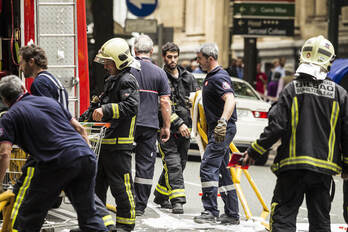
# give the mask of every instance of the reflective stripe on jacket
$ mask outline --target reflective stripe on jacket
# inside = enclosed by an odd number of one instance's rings
[[[248,150],[249,155],[256,159],[266,152],[277,140],[281,139],[281,144],[278,149],[274,162],[271,168],[275,174],[284,171],[292,169],[304,169],[326,174],[331,175],[340,173],[344,167],[348,167],[348,99],[347,92],[340,86],[330,80],[316,81],[308,77],[299,76],[296,80],[292,81],[282,92],[278,100],[270,110],[269,115],[269,123],[258,140],[254,142]]]
[[[173,77],[169,72],[165,70],[168,78],[168,82],[170,87],[171,93],[170,97],[172,109],[172,112],[170,120],[171,122],[171,132],[177,133],[179,128],[182,124],[186,124],[190,128],[192,122],[190,112],[190,104],[189,99],[190,93],[198,90],[198,86],[196,81],[193,75],[184,69],[182,67],[178,66],[179,75],[178,78]],[[162,117],[159,113],[160,121],[160,125],[162,122]]]
[[[129,73],[129,68],[124,71],[116,76],[111,76],[107,78],[104,87],[104,92],[101,99],[103,114],[103,121],[111,122],[111,126],[107,129],[106,134],[102,142],[102,149],[117,149],[128,150],[133,148],[134,137],[136,117],[139,101],[139,88],[135,77]]]

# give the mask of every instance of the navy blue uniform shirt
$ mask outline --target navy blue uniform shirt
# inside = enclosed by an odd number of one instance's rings
[[[234,93],[232,81],[228,73],[222,68],[219,66],[209,72],[204,80],[203,85],[202,97],[203,99],[203,105],[208,126],[209,131],[210,130],[214,129],[223,112],[225,102],[222,98],[223,95],[227,93]],[[230,119],[229,118],[228,124],[233,123],[237,120],[236,107]]]
[[[140,102],[139,107],[137,118],[137,126],[141,126],[154,128],[159,129],[158,110],[159,106],[158,101],[158,97],[161,96],[170,95],[170,88],[168,82],[166,73],[162,69],[157,66],[153,64],[149,58],[141,58],[137,57],[141,65],[141,70],[139,70],[132,68],[131,72],[137,80],[139,85],[140,98]]]
[[[12,105],[9,110],[0,120],[0,142],[8,141],[21,147],[24,151],[28,153],[40,164],[44,164],[49,162],[53,165],[63,166],[69,162],[71,162],[83,156],[87,156],[96,157],[80,134],[76,131],[70,123],[72,117],[68,111],[64,110],[60,104],[52,98],[35,96],[24,94],[22,98]]]
[[[55,99],[62,104],[65,109],[68,109],[68,94],[60,82],[50,73],[46,71],[41,71],[34,80],[30,88],[31,95],[32,94],[36,96],[43,96],[50,97],[54,99]]]

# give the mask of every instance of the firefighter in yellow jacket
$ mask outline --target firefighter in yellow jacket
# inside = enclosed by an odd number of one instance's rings
[[[331,184],[334,184],[331,176],[347,170],[348,164],[348,94],[341,86],[326,78],[330,66],[335,56],[334,48],[330,42],[322,36],[308,39],[303,46],[301,52],[300,65],[296,72],[296,79],[288,84],[280,94],[278,101],[271,109],[269,113],[269,124],[256,142],[251,145],[245,154],[244,163],[251,163],[263,155],[268,148],[280,138],[281,142],[271,169],[277,175],[277,180],[272,201],[270,224],[272,232],[296,231],[296,216],[305,196],[308,210],[309,232],[330,232],[330,212],[332,196],[330,192]]]
[[[117,207],[116,223],[117,231],[130,231],[134,229],[135,223],[135,214],[134,191],[133,182],[131,174],[131,152],[133,148],[134,136],[134,131],[139,100],[138,84],[135,78],[130,72],[130,67],[137,63],[131,55],[127,42],[120,38],[113,38],[105,43],[101,48],[95,58],[95,62],[101,63],[110,75],[105,81],[104,91],[101,95],[101,107],[94,110],[92,116],[95,121],[111,122],[111,126],[107,129],[105,137],[103,140],[98,163],[98,168],[96,180],[96,193],[101,200],[106,204],[106,193],[109,186],[116,203]]]

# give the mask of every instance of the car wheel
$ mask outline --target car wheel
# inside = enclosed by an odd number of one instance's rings
[[[255,161],[255,165],[262,166],[264,166],[265,165],[267,161],[269,156],[270,150],[267,150],[262,156],[262,157]]]

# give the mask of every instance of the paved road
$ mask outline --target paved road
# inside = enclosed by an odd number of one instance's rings
[[[202,206],[199,194],[201,190],[199,175],[199,169],[200,163],[197,161],[189,161],[185,170],[184,174],[187,199],[187,203],[184,207],[185,213],[182,215],[174,215],[168,210],[159,208],[153,201],[153,196],[150,197],[148,207],[143,216],[137,218],[136,231],[157,231],[161,232],[184,231],[231,231],[246,232],[265,231],[264,227],[259,222],[262,209],[245,178],[241,177],[241,185],[247,199],[251,211],[254,216],[252,220],[246,221],[242,207],[240,205],[241,225],[237,226],[225,226],[214,224],[215,225],[206,224],[202,225],[194,223],[192,219],[194,216],[199,215],[202,210]],[[266,203],[269,207],[276,178],[271,172],[268,166],[262,167],[254,166],[249,169],[249,172],[259,188]],[[342,181],[340,177],[334,177],[336,185],[336,193],[331,212],[331,218],[333,226],[332,232],[342,232],[343,230],[338,227],[345,226],[342,214],[342,204],[343,200],[342,191]],[[54,231],[69,231],[65,229],[72,227],[69,225],[76,223],[76,218],[70,205],[64,205],[60,209],[53,211],[58,218],[63,215],[62,225],[66,224],[66,226],[57,229]],[[308,225],[307,210],[304,202],[299,211],[298,219],[298,232],[308,231]],[[154,184],[160,175],[162,166],[161,160],[157,157]],[[218,201],[220,212],[223,212],[223,203],[219,197]],[[110,193],[108,199],[108,203],[115,205]],[[57,222],[57,217],[51,220]],[[195,150],[190,153],[198,154]]]

